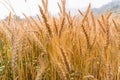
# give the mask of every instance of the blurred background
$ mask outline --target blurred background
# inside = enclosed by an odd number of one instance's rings
[[[39,5],[43,5],[41,4],[41,0],[0,0],[0,19],[3,19],[7,17],[5,16],[8,16],[11,11],[12,13],[13,13],[21,18],[23,17],[22,13],[24,13],[29,16],[36,16],[34,15],[39,14],[38,4]],[[93,12],[97,13],[95,14],[102,13],[109,11],[112,11],[116,13],[119,13],[120,9],[120,0],[65,0],[67,1],[66,6],[67,10],[71,10],[69,11],[73,14],[77,13],[78,9],[82,10],[80,11],[85,11],[85,10],[87,7],[90,2],[92,4]],[[54,15],[58,14],[59,10],[57,3],[61,1],[59,0],[48,0],[49,2],[49,12],[53,15]],[[13,10],[11,10],[11,6],[13,9]],[[14,9],[14,12],[13,11]]]

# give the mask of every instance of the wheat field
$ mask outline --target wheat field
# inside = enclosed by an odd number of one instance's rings
[[[40,15],[37,15],[37,20],[32,17],[28,17],[27,15],[23,14],[25,18],[24,20],[17,20],[11,16],[13,16],[10,12],[8,19],[6,20],[2,20],[0,23],[0,80],[120,80],[120,21],[120,16],[118,15],[117,14],[117,18],[110,12],[102,15],[102,14],[97,17],[94,14],[91,9],[91,5],[90,4],[84,13],[79,10],[78,9],[79,15],[77,15],[71,16],[70,12],[66,12],[65,0],[61,0],[61,3],[58,3],[58,4],[60,11],[59,16],[58,18],[51,16],[48,10],[48,0],[42,0],[43,7],[39,6]]]

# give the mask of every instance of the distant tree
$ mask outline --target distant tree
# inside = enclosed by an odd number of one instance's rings
[[[21,20],[21,18],[19,16],[15,15],[13,15],[12,18],[16,20]],[[8,16],[3,20],[8,20],[9,16]]]
[[[13,15],[13,18],[16,20],[20,20],[20,17],[16,15]]]

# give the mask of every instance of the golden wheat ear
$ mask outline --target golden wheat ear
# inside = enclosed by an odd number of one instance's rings
[[[78,12],[83,16],[84,16],[81,10],[79,8]]]
[[[12,16],[10,11],[8,19],[8,25],[10,25]]]
[[[110,20],[108,19],[112,16],[112,12],[108,12],[110,13],[107,15],[107,20]]]
[[[80,22],[83,24],[87,17],[89,13],[91,8],[91,4],[89,4],[89,5],[84,16],[83,17],[82,21]],[[83,15],[80,11],[79,9],[80,14]]]
[[[46,27],[47,28],[47,32],[48,32],[50,37],[52,37],[52,31],[48,22],[48,19],[43,10],[39,5],[39,9],[43,19]]]
[[[48,14],[48,0],[42,0],[42,4],[46,14],[47,12]]]
[[[112,21],[114,25],[117,32],[119,31],[118,28],[118,26],[114,19],[112,19]]]

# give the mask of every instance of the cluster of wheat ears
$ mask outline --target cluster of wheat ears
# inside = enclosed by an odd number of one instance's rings
[[[116,18],[113,17],[111,12],[107,14],[99,16],[100,17],[94,17],[94,15],[91,10],[91,5],[89,5],[85,13],[83,13],[79,10],[78,9],[79,15],[77,15],[71,16],[70,12],[66,12],[66,5],[65,7],[66,2],[65,0],[61,0],[61,3],[58,3],[58,8],[59,6],[60,12],[59,17],[54,17],[49,14],[48,9],[48,0],[42,0],[43,7],[39,6],[40,14],[42,15],[37,15],[37,19],[35,19],[24,14],[25,18],[24,20],[17,20],[13,18],[12,19],[12,14],[9,14],[7,21],[1,21],[0,26],[0,80],[120,80],[120,21],[120,17]]]

